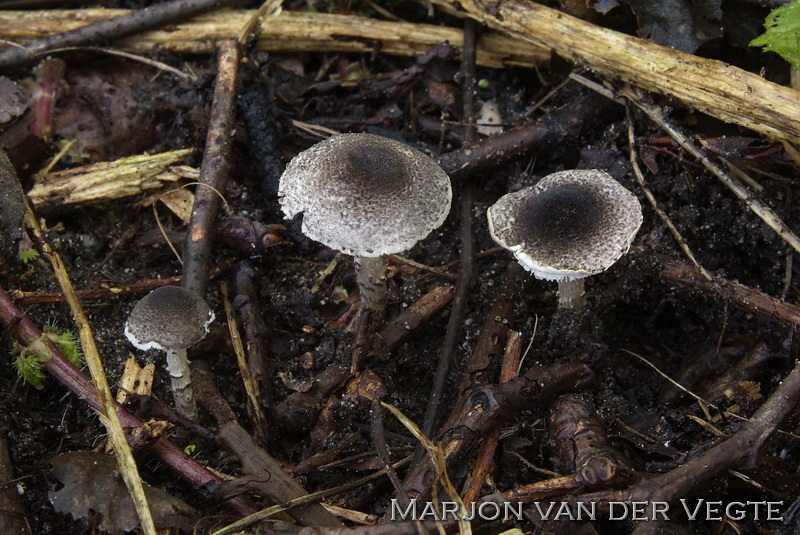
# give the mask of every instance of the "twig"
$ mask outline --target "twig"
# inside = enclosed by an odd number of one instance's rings
[[[311,427],[322,401],[326,400],[331,392],[350,376],[349,362],[347,366],[333,364],[317,375],[314,388],[307,392],[296,392],[290,395],[275,407],[275,416],[278,424],[294,431],[306,430]],[[451,300],[453,295],[452,290],[446,287],[436,287],[383,327],[378,337],[387,351],[392,351],[404,343]]]
[[[213,533],[212,535],[228,535],[239,532],[256,523],[267,519],[279,513],[301,505],[315,503],[326,497],[355,489],[381,478],[386,474],[386,470],[381,470],[357,480],[290,500],[285,503],[267,508],[239,520]],[[307,530],[307,535],[320,535],[328,533],[332,535],[380,535],[381,530],[371,531],[380,526],[366,526],[362,529],[358,528],[345,529],[314,526]],[[420,535],[412,523],[407,523],[406,529],[396,528],[403,523],[392,523],[387,526],[395,528],[386,530],[386,535],[401,535],[405,533],[412,535]],[[410,456],[393,464],[392,468],[396,470],[408,464],[411,460]],[[297,533],[303,533],[303,529]]]
[[[469,176],[473,176],[482,171],[519,158],[534,151],[542,140],[549,132],[546,126],[538,123],[533,123],[492,136],[473,144],[449,152],[440,156],[437,163],[450,175],[453,181],[457,181]]]
[[[582,389],[590,383],[593,375],[588,365],[565,358],[546,367],[535,365],[522,377],[504,384],[483,386],[475,389],[462,399],[452,412],[449,419],[442,427],[441,442],[448,468],[461,463],[484,433],[501,422],[504,417],[532,404],[544,402],[563,391],[572,391]],[[422,460],[406,478],[404,487],[411,498],[426,498],[431,494],[430,482],[436,480],[432,472],[434,468],[427,458]]]
[[[166,2],[100,22],[55,35],[38,39],[23,48],[11,47],[0,51],[0,68],[12,67],[31,60],[46,53],[51,49],[77,46],[105,42],[152,28],[182,18],[208,10],[236,4],[240,0],[171,0]]]
[[[416,57],[442,42],[448,42],[458,47],[462,41],[461,29],[436,25],[386,21],[352,15],[283,11],[262,28],[254,43],[255,49],[271,52],[325,52],[372,53],[377,45],[383,54]],[[132,52],[148,54],[156,49],[177,54],[211,54],[220,41],[238,33],[255,12],[254,10],[223,10],[216,12],[197,16],[187,21],[117,41],[114,46]],[[47,34],[76,29],[88,24],[131,13],[126,10],[98,9],[77,9],[71,10],[0,11],[0,40],[25,42]],[[514,66],[530,68],[535,64],[549,61],[550,51],[495,33],[482,35],[478,45],[477,61],[480,66],[499,68]]]
[[[566,476],[560,476],[526,485],[501,493],[502,497],[509,501],[527,503],[538,501],[548,497],[559,496],[570,493],[584,486],[577,482],[574,475],[568,475]]]
[[[654,504],[672,502],[688,494],[721,472],[744,462],[753,466],[768,439],[777,431],[778,427],[800,401],[800,360],[768,399],[744,425],[734,435],[667,473],[644,478],[634,486],[622,491],[606,491],[578,496],[575,500],[606,504],[611,501],[648,502],[644,515],[657,520],[640,524],[634,529],[634,535],[658,534],[662,525],[659,515],[653,515]]]
[[[271,339],[271,333],[264,321],[258,293],[254,285],[255,270],[249,261],[240,261],[234,267],[232,276],[235,296],[233,300],[233,304],[243,325],[245,344],[247,351],[247,365],[258,386],[259,396],[259,404],[268,411],[272,409],[273,405],[272,385],[271,381],[272,375],[271,366],[267,365],[265,342]]]
[[[500,437],[501,430],[498,425],[487,434],[480,447],[470,480],[470,484],[464,494],[464,503],[473,503],[479,497],[483,485],[491,469],[494,456]],[[516,378],[521,360],[521,334],[517,331],[509,331],[501,370],[500,383],[506,383]]]
[[[499,359],[506,347],[510,320],[513,316],[515,299],[519,296],[519,286],[524,277],[524,271],[518,262],[509,262],[505,272],[497,289],[495,298],[491,308],[485,319],[469,361],[464,370],[458,389],[458,397],[464,397],[470,390],[483,385],[492,384],[496,381],[497,370],[500,366]]]
[[[556,451],[567,471],[575,472],[575,482],[589,486],[601,484],[609,484],[618,474],[618,469],[628,467],[630,463],[624,457],[609,441],[603,423],[591,403],[586,397],[575,394],[564,394],[551,405],[548,417],[548,434],[556,447]]]
[[[661,110],[644,102],[640,96],[628,88],[622,92],[631,102],[646,114],[649,118],[663,129],[683,148],[697,159],[741,200],[760,218],[771,228],[789,245],[796,251],[800,253],[800,239],[777,215],[774,211],[754,195],[735,177],[726,173],[706,156],[700,148],[665,120]]]
[[[185,454],[183,450],[165,438],[161,438],[149,449],[151,454],[192,484],[199,487],[211,483],[221,483],[222,479]],[[52,356],[44,365],[46,371],[91,407],[97,410],[103,410],[96,392],[91,382],[84,374],[68,361],[50,341],[44,340]],[[0,322],[21,345],[27,346],[33,341],[42,337],[42,331],[28,318],[21,311],[4,291],[0,288]],[[127,428],[138,428],[144,425],[143,421],[119,405],[114,404],[122,424]],[[244,515],[251,514],[256,508],[247,498],[235,497],[226,502],[229,507],[238,513]]]
[[[439,354],[439,360],[432,384],[422,426],[423,436],[430,437],[436,425],[445,383],[462,327],[474,271],[474,260],[472,222],[472,214],[473,192],[471,183],[466,182],[461,189],[459,206],[460,220],[459,236],[461,245],[459,258],[460,262],[459,278],[456,284],[455,294],[445,335]],[[472,21],[465,21],[464,30],[464,47],[461,68],[464,118],[467,122],[465,138],[469,144],[475,137],[474,117],[475,91],[475,48],[478,30],[477,25]],[[420,445],[416,451],[415,461],[421,460],[424,450]]]
[[[694,268],[686,264],[675,261],[667,261],[662,267],[662,275],[670,281],[689,288],[700,290],[712,296],[720,297],[726,302],[738,307],[781,322],[791,326],[800,326],[800,307],[780,300],[761,292],[736,282],[719,277],[714,277],[710,282],[702,278],[701,274]]]
[[[74,288],[64,265],[58,253],[53,250],[42,230],[36,217],[28,203],[25,218],[25,224],[37,245],[42,255],[49,259],[78,329],[78,333],[85,359],[91,375],[97,397],[101,419],[107,430],[113,446],[122,477],[129,491],[143,530],[147,535],[156,535],[156,530],[136,463],[127,440],[116,409],[116,403],[110,389],[89,322],[74,292]]]
[[[654,210],[664,224],[670,231],[678,244],[692,263],[698,268],[701,273],[707,280],[711,280],[711,276],[700,264],[678,230],[666,214],[659,206],[651,190],[645,185],[644,176],[638,163],[636,155],[636,144],[630,107],[626,105],[626,117],[628,125],[629,157],[634,174],[639,185]]]
[[[121,57],[135,61],[154,68],[158,70],[170,73],[184,80],[191,82],[195,82],[198,76],[194,74],[189,74],[167,64],[141,55],[106,47],[69,47],[50,50],[48,54],[56,54],[75,51],[84,52],[90,52]]]
[[[604,114],[613,104],[601,97],[578,86],[564,88],[570,104],[539,118],[533,123],[491,136],[440,156],[439,163],[455,183],[472,176],[480,184],[482,174],[497,167],[522,160],[529,155],[563,145],[567,139],[583,139],[587,134],[595,135],[591,130],[595,118]]]
[[[401,263],[433,274],[439,277],[452,280],[458,280],[459,276],[418,262],[400,255],[393,254],[391,255],[385,255],[388,259],[398,263]]]
[[[242,49],[234,39],[221,43],[219,50],[217,77],[200,177],[200,183],[204,185],[197,190],[188,232],[184,240],[182,253],[184,278],[181,286],[202,296],[206,295],[211,248],[211,234],[219,209],[219,193],[224,192],[230,169],[230,150],[236,104],[235,99],[238,68]]]
[[[759,76],[716,60],[705,59],[639,38],[633,37],[586,22],[560,11],[526,0],[432,0],[435,4],[458,16],[467,15],[493,28],[514,36],[520,41],[553,50],[568,61],[574,62],[610,79],[618,79],[649,91],[674,97],[693,108],[722,120],[744,126],[769,137],[800,142],[800,109],[797,105],[797,91],[770,82]]]
[[[182,277],[180,276],[161,279],[146,279],[129,285],[113,287],[105,285],[97,289],[75,291],[76,297],[82,302],[134,294],[141,294],[149,292],[158,287],[168,285],[179,285]],[[20,290],[13,290],[10,294],[12,299],[19,305],[25,306],[29,305],[62,302],[66,300],[64,292],[54,293],[28,292]],[[213,268],[210,273],[210,280],[215,279],[230,268],[234,261],[229,260]]]
[[[248,412],[252,420],[256,435],[261,441],[265,441],[269,438],[267,421],[264,415],[259,402],[260,396],[259,387],[250,371],[245,354],[245,350],[240,333],[230,298],[227,284],[223,283],[221,289],[228,327],[240,374],[247,395],[248,405]]]
[[[239,425],[232,422],[226,422],[221,425],[218,433],[221,440],[228,450],[236,454],[241,461],[243,471],[254,476],[258,479],[257,488],[279,504],[309,494],[306,490],[290,476],[284,472],[279,462],[270,456],[256,444],[251,435]],[[343,523],[318,503],[311,503],[294,508],[292,515],[301,523],[312,526],[337,527],[343,527]]]
[[[241,461],[243,473],[251,475],[250,483],[265,495],[280,503],[308,494],[301,485],[285,472],[279,462],[262,449],[255,441],[250,434],[237,423],[232,410],[219,391],[207,363],[199,361],[192,363],[192,378],[198,391],[204,395],[198,395],[198,402],[210,412],[217,422],[219,440]],[[316,525],[332,527],[341,527],[342,523],[318,504],[310,504],[299,508],[294,511],[297,520],[307,525]]]
[[[385,436],[380,400],[376,395],[372,402],[372,421],[371,432],[374,445],[386,473],[398,497],[398,501],[403,508],[407,507],[409,503],[409,498],[402,486],[400,479],[391,464]]]

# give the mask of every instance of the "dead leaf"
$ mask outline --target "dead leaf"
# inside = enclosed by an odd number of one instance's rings
[[[138,517],[124,482],[116,470],[117,466],[115,458],[100,453],[79,451],[60,455],[51,461],[52,467],[51,473],[62,483],[62,487],[49,493],[49,498],[57,512],[70,515],[74,518],[86,517],[92,512],[102,518],[99,527],[103,531],[133,531],[139,524]],[[196,520],[196,512],[184,502],[164,491],[144,483],[144,490],[157,529],[177,528],[192,531]]]

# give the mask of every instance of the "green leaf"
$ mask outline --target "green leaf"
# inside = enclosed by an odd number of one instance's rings
[[[800,66],[800,1],[794,0],[791,4],[777,8],[767,15],[765,22],[765,33],[750,42],[749,46],[760,46],[765,50],[777,53],[796,68]]]
[[[39,257],[39,253],[34,249],[29,249],[25,250],[20,250],[18,253],[18,257],[25,265],[32,261]]]
[[[71,332],[65,332],[58,335],[54,342],[59,350],[72,364],[78,368],[82,368],[82,364],[81,360],[82,354],[80,347]]]
[[[43,381],[45,377],[43,370],[43,362],[37,356],[20,353],[15,359],[13,364],[19,376],[27,383],[37,389],[43,388]]]
[[[74,335],[68,331],[61,333],[56,325],[45,325],[43,328],[43,338],[45,338],[55,345],[61,354],[65,356],[72,364],[79,368],[82,368],[82,353],[81,348]]]

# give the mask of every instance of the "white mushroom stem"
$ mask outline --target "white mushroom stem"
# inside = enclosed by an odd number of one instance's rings
[[[170,350],[166,351],[167,370],[171,378],[171,386],[174,400],[175,408],[178,414],[192,421],[196,421],[198,416],[191,383],[191,373],[186,349],[179,350]]]
[[[581,312],[585,303],[584,294],[584,284],[585,278],[577,278],[575,279],[565,280],[559,281],[558,285],[559,303],[558,308],[570,309],[578,313]]]
[[[382,257],[368,257],[354,256],[357,281],[360,294],[359,316],[367,311],[372,314],[370,324],[379,324],[383,319],[385,312],[387,297],[387,291],[385,270]]]

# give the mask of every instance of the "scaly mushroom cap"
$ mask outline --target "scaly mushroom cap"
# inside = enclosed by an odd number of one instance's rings
[[[186,349],[203,339],[207,333],[209,324],[214,320],[214,314],[204,299],[194,292],[175,286],[162,286],[152,291],[136,304],[126,323],[125,336],[137,349],[146,350],[157,348],[166,351],[173,351]]]
[[[589,276],[606,270],[627,251],[643,220],[641,206],[637,198],[606,173],[598,170],[570,170],[547,175],[534,186],[503,196],[487,211],[491,235],[498,244],[514,253],[518,261],[538,278],[549,280],[567,280]]]
[[[428,156],[400,142],[369,134],[341,134],[329,138],[298,154],[288,165],[280,180],[279,200],[287,219],[303,213],[302,230],[305,235],[332,248],[351,255],[369,257],[398,253],[409,249],[443,223],[450,209],[452,191],[448,175]]]

